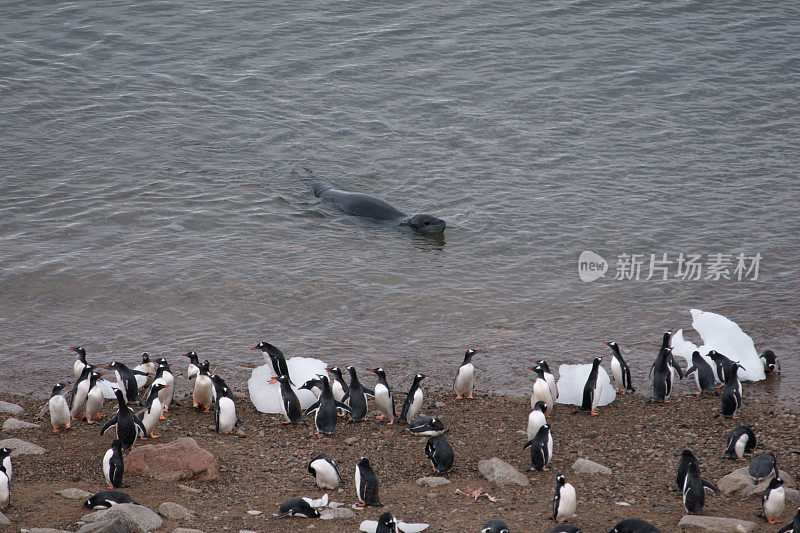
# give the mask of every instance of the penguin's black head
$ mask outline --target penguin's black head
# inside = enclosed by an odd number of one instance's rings
[[[482,352],[484,351],[481,349],[473,349],[471,348],[467,350],[465,355],[473,356],[477,353]]]
[[[383,525],[387,527],[392,531],[396,528],[397,524],[396,520],[393,514],[389,512],[385,512],[379,517],[378,522]]]
[[[77,352],[81,357],[85,358],[86,354],[86,353],[85,349],[81,346],[76,346],[78,347],[70,347],[70,350]]]
[[[93,509],[94,505],[93,500],[93,498],[88,498],[82,505],[82,507],[89,509]]]
[[[546,414],[548,407],[547,403],[543,401],[537,401],[533,408],[536,410],[540,410],[545,414]]]
[[[268,351],[268,346],[266,342],[261,341],[254,347],[250,349],[253,350],[260,350],[264,352]]]
[[[381,376],[385,377],[385,372],[381,367],[377,367],[379,368],[367,369],[367,370],[379,376]]]
[[[142,363],[149,363],[150,361],[149,355],[148,352],[143,352],[142,355]]]
[[[361,467],[370,468],[370,464],[367,458],[362,456],[357,464],[357,466]]]
[[[157,392],[167,387],[166,386],[166,385],[162,383],[156,383],[151,386],[151,394],[154,392],[158,393]]]
[[[602,361],[602,356],[600,357],[595,357],[593,362],[595,363],[593,364],[599,365]]]
[[[351,365],[350,365],[346,367],[351,377],[356,377],[356,368]]]
[[[430,376],[428,375],[427,375],[419,374],[419,373],[414,376],[414,381],[416,381],[418,383],[422,381],[424,379]]]
[[[558,474],[556,479],[557,479],[558,486],[559,485],[564,485],[566,482],[565,478],[563,474]]]
[[[718,359],[721,354],[714,350],[712,350],[708,352],[707,355],[709,357],[713,360]]]
[[[69,385],[69,382],[57,382],[53,389],[54,394],[56,394],[62,390],[67,386]]]
[[[194,351],[190,351],[187,353],[181,354],[185,357],[187,357],[190,359],[190,363],[196,364],[199,362],[197,353]]]
[[[289,381],[289,377],[284,375],[281,375],[277,376],[273,376],[269,381],[269,383],[274,383],[279,382],[283,384],[284,383],[288,383]],[[305,388],[305,384],[302,386],[298,388]]]
[[[209,373],[210,363],[208,360],[204,360],[199,366],[199,369],[200,373],[208,374]]]

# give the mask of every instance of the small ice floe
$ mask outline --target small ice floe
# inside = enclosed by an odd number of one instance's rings
[[[114,391],[117,387],[118,389],[116,382],[111,382],[104,379],[98,379],[97,385],[100,389],[105,399],[117,399]]]
[[[558,369],[559,375],[557,386],[559,392],[559,396],[556,403],[582,406],[584,387],[587,381],[592,368],[592,364],[585,364],[575,365],[561,364]],[[598,374],[597,378],[603,385],[599,406],[604,406],[613,402],[616,396],[616,392],[613,386],[611,385],[609,376],[606,370],[601,365],[598,369]]]
[[[703,345],[699,347],[688,341],[684,340],[682,330],[678,330],[672,337],[673,354],[681,356],[690,364],[692,351],[697,350],[704,356],[711,350],[715,350],[743,366],[739,371],[739,378],[743,381],[758,381],[766,378],[764,367],[755,348],[752,338],[745,334],[736,323],[721,315],[692,308],[691,313],[693,319],[692,326],[700,335],[703,341]],[[716,377],[716,366],[709,358],[705,358],[711,365]]]
[[[429,524],[421,523],[406,523],[397,519],[394,515],[389,512],[385,512],[380,516],[378,521],[368,520],[362,521],[360,525],[359,530],[366,533],[376,533],[379,525],[384,526],[382,530],[397,531],[404,533],[417,533],[423,531],[429,527]]]
[[[252,402],[258,411],[266,413],[284,413],[279,383],[270,384],[269,381],[275,374],[271,364],[265,364],[254,369],[248,382],[249,395]],[[286,362],[291,381],[295,384],[293,388],[301,404],[301,408],[305,409],[315,402],[316,398],[310,390],[299,390],[295,388],[318,375],[326,375],[326,364],[319,359],[302,357],[293,357]]]

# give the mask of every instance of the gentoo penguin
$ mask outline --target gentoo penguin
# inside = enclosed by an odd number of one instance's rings
[[[533,439],[540,428],[547,423],[547,417],[546,417],[548,405],[542,401],[538,401],[528,417],[526,432],[528,440]]]
[[[582,533],[582,530],[578,527],[572,524],[565,523],[563,524],[558,524],[551,529],[549,533]]]
[[[714,350],[712,350],[706,355],[714,361],[716,367],[718,379],[721,383],[720,387],[724,386],[727,382],[733,366],[734,361],[722,354]]]
[[[733,418],[737,418],[736,411],[740,408],[742,403],[741,392],[742,388],[741,383],[738,378],[738,370],[741,366],[737,363],[734,363],[728,376],[722,396],[722,407],[720,415],[715,416],[723,416]]]
[[[387,382],[385,371],[381,367],[367,370],[374,373],[377,377],[378,381],[374,388],[375,396],[375,403],[382,414],[376,418],[380,420],[385,418],[389,419],[388,425],[392,425],[395,420],[395,405],[394,398]]]
[[[702,480],[700,476],[699,467],[697,462],[689,462],[682,489],[684,507],[689,514],[701,514],[705,503],[705,491]]]
[[[196,377],[199,373],[200,367],[200,363],[198,358],[198,354],[194,351],[190,351],[187,353],[182,354],[182,356],[189,358],[189,365],[187,366],[186,375],[187,379],[190,381],[191,389],[190,393],[193,393],[194,385]]]
[[[93,371],[94,366],[90,365],[85,367],[73,386],[70,397],[70,413],[73,420],[85,417],[85,407],[90,385],[90,376]]]
[[[777,465],[777,459],[775,455],[770,453],[764,453],[752,459],[748,469],[749,476],[752,478],[755,484],[759,484],[760,481],[772,475],[779,477],[779,471]]]
[[[375,506],[382,506],[379,496],[379,484],[378,479],[369,462],[366,457],[361,457],[355,468],[355,483],[358,499],[360,503],[356,505],[363,507],[368,505]]]
[[[211,376],[215,392],[215,428],[217,433],[227,434],[231,433],[238,420],[233,392],[221,377],[215,374]]]
[[[160,418],[162,420],[166,419],[163,413],[168,411],[174,399],[175,385],[175,380],[170,368],[172,364],[167,362],[165,358],[161,357],[156,361],[157,365],[155,378],[152,383],[162,383],[165,387],[158,392],[158,395],[163,407],[162,414]]]
[[[470,348],[465,353],[463,361],[459,367],[455,377],[453,387],[456,393],[456,399],[460,399],[465,395],[472,400],[473,397],[474,381],[474,367],[471,361],[475,354],[484,350]]]
[[[70,410],[64,397],[61,393],[64,388],[70,384],[67,382],[59,382],[53,387],[51,397],[48,403],[48,407],[52,426],[54,432],[59,432],[60,429],[69,429],[71,424]]]
[[[420,381],[430,376],[417,373],[414,377],[410,388],[402,406],[399,421],[405,423],[409,420],[415,419],[419,413],[422,407],[424,396]]]
[[[349,385],[344,380],[341,369],[335,366],[330,368],[325,368],[335,377],[331,385],[334,397],[337,401],[342,402],[346,394],[349,389]]]
[[[671,352],[671,348],[667,347],[661,349],[651,369],[653,373],[653,392],[651,397],[651,401],[662,402],[670,402],[669,398],[671,394],[673,381],[672,380],[672,373],[670,365]]]
[[[322,382],[320,378],[311,378],[304,383],[297,389],[303,389],[311,391],[314,395],[316,399],[321,395],[322,389]]]
[[[317,433],[332,434],[335,428],[337,419],[337,408],[349,411],[350,407],[334,399],[329,380],[327,376],[322,376],[322,392],[319,398],[310,406],[305,411],[306,416],[315,410],[315,425]]]
[[[552,518],[558,523],[563,523],[569,521],[574,514],[576,509],[576,492],[572,484],[566,482],[565,478],[561,473],[557,477],[557,484],[553,501],[553,514]]]
[[[193,397],[193,408],[202,408],[204,412],[209,412],[213,402],[213,383],[209,374],[209,369],[210,363],[206,359],[200,366],[200,370],[195,382]]]
[[[379,516],[375,529],[375,533],[399,533],[398,522],[395,516],[390,512],[385,512]]]
[[[598,415],[597,410],[603,390],[603,380],[598,379],[598,373],[602,357],[595,357],[592,364],[592,368],[590,372],[583,390],[582,405],[578,411],[589,411],[591,415]]]
[[[544,378],[548,384],[554,403],[558,396],[558,390],[556,381],[555,377],[550,370],[548,363],[544,359],[537,361],[531,361],[537,364],[542,368]]]
[[[400,520],[388,511],[380,515],[378,521],[370,520],[363,520],[359,526],[359,531],[367,533],[418,533],[428,528],[430,524],[420,523],[406,523]]]
[[[73,374],[75,379],[77,380],[86,366],[90,366],[86,360],[86,352],[83,346],[76,347],[70,347],[70,350],[74,351],[78,354],[78,359],[74,362],[73,369]]]
[[[743,425],[735,428],[728,434],[726,442],[726,449],[723,458],[728,459],[745,461],[744,454],[754,450],[757,442],[755,435],[751,428]]]
[[[137,375],[146,375],[146,373],[132,369],[119,362],[115,361],[105,368],[114,371],[119,389],[121,389],[126,402],[135,402],[142,405],[139,395],[138,388],[138,384],[136,378]]]
[[[337,463],[325,454],[320,454],[313,458],[309,463],[307,469],[309,473],[313,476],[318,487],[322,489],[336,489],[342,481],[341,475]]]
[[[145,427],[146,433],[140,437],[143,439],[152,438],[157,438],[160,436],[153,433],[153,431],[162,414],[163,406],[159,398],[158,392],[166,386],[161,383],[154,383],[151,388],[151,393],[148,398],[144,409],[137,413],[138,418],[142,421],[143,426]]]
[[[135,503],[133,499],[127,494],[117,490],[108,489],[97,492],[83,503],[83,507],[89,509],[106,509],[114,505],[126,503]]]
[[[768,349],[761,354],[760,359],[764,367],[766,374],[777,373],[781,373],[781,367],[776,355],[772,350]]]
[[[139,390],[150,386],[155,377],[156,369],[157,366],[155,362],[150,359],[148,352],[142,352],[142,363],[135,366],[133,370],[146,373],[146,375],[136,374],[136,379]]]
[[[269,383],[273,384],[277,382],[280,383],[280,389],[285,420],[282,423],[297,423],[307,425],[302,418],[303,413],[301,409],[300,402],[290,384],[288,374],[270,378]],[[198,383],[200,378],[198,375]],[[201,374],[202,377],[202,369]]]
[[[687,370],[685,374],[687,377],[694,372],[695,380],[698,390],[696,395],[700,395],[704,392],[716,392],[715,387],[715,381],[714,372],[712,368],[696,349],[692,354],[692,364]]]
[[[10,480],[12,479],[13,469],[11,459],[11,453],[16,449],[12,448],[3,447],[5,448],[0,448],[0,464],[5,470],[6,474]]]
[[[792,521],[788,524],[781,528],[777,533],[800,533],[800,509],[799,507]]]
[[[10,478],[4,467],[0,464],[0,511],[5,511],[9,507],[10,503],[10,497],[11,487]]]
[[[633,518],[620,521],[609,533],[660,533],[660,531],[654,526],[640,519]]]
[[[652,373],[654,368],[659,364],[661,358],[665,356],[662,354],[666,351],[670,352],[666,356],[666,367],[670,374],[670,383],[674,384],[675,381],[674,376],[677,371],[680,379],[682,380],[684,376],[679,365],[675,359],[670,346],[672,330],[668,330],[664,332],[662,339],[662,344],[657,357],[651,366],[650,372]]]
[[[543,368],[537,364],[528,369],[534,371],[535,375],[531,397],[531,408],[533,409],[537,402],[541,401],[549,405],[553,404],[554,399],[552,396],[550,387],[544,377]]]
[[[271,363],[276,376],[284,375],[289,376],[288,366],[284,354],[277,347],[269,343],[261,341],[250,350],[261,350],[266,363]]]
[[[443,474],[447,472],[452,468],[454,461],[454,452],[449,442],[443,435],[431,437],[426,443],[425,452],[426,456],[431,462],[433,470],[436,474]]]
[[[784,482],[779,476],[771,480],[762,498],[762,511],[764,518],[766,518],[770,524],[775,524],[780,522],[779,518],[783,513],[785,509],[785,490],[783,486]]]
[[[443,434],[445,430],[443,423],[438,418],[426,416],[416,418],[411,421],[407,430],[415,435],[432,437],[433,436],[437,436]]]
[[[89,379],[89,388],[86,401],[85,410],[85,417],[88,424],[94,423],[94,419],[100,419],[102,415],[101,413],[104,402],[104,395],[98,383],[101,376],[105,375],[105,373],[91,372]]]
[[[523,449],[531,447],[531,465],[529,469],[531,471],[549,470],[547,467],[552,457],[553,451],[553,439],[549,424],[546,424],[540,428],[535,437],[524,444]]]
[[[492,519],[485,523],[480,533],[510,533],[510,529],[504,521],[497,519]]]
[[[102,464],[103,468],[103,472],[106,483],[108,489],[123,488],[124,464],[120,440],[114,439],[109,450],[104,455]]]
[[[699,461],[695,455],[689,450],[684,449],[682,452],[677,471],[676,480],[676,484],[681,492],[685,485],[685,480],[691,464],[695,464],[697,467],[699,476]],[[717,487],[711,483],[706,481],[701,478],[701,485],[715,492],[718,492]]]
[[[611,374],[614,379],[616,388],[619,393],[624,394],[627,392],[636,392],[632,385],[630,370],[627,364],[621,354],[617,341],[608,341],[603,343],[612,349],[611,360]]]
[[[367,392],[359,380],[356,373],[356,369],[352,366],[348,366],[347,369],[350,375],[350,385],[346,396],[349,407],[350,407],[349,418],[351,422],[363,421],[368,411]]]
[[[142,422],[135,414],[132,409],[127,406],[123,392],[119,389],[115,389],[115,394],[118,401],[118,412],[110,419],[105,424],[101,429],[100,434],[101,436],[111,427],[116,425],[116,433],[122,447],[122,451],[127,451],[133,446],[138,436],[147,434],[147,431]]]
[[[279,514],[274,515],[273,518],[283,518],[289,516],[297,516],[311,518],[320,518],[320,512],[313,508],[307,500],[303,498],[293,497],[281,504],[279,510]]]

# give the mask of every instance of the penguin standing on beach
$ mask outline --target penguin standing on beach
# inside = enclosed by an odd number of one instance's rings
[[[193,393],[196,378],[199,374],[200,366],[200,362],[198,358],[198,354],[194,351],[190,351],[181,355],[190,359],[186,372],[186,376],[190,383],[191,389],[190,393]]]
[[[557,383],[555,377],[551,371],[547,362],[543,359],[538,361],[532,361],[541,367],[543,376],[548,385],[550,389],[551,396],[554,403],[558,396],[558,392]]]
[[[425,452],[426,456],[431,462],[433,470],[436,474],[443,474],[449,471],[452,467],[454,463],[454,452],[449,442],[443,435],[431,437],[426,443]]]
[[[160,436],[152,433],[161,416],[163,409],[158,392],[166,386],[161,383],[153,383],[151,393],[146,401],[145,408],[138,413],[137,416],[145,427],[146,433],[140,437],[143,439],[152,438],[157,438]]]
[[[118,401],[118,412],[110,419],[105,424],[101,429],[100,433],[101,437],[111,426],[116,426],[116,430],[117,438],[120,442],[122,451],[127,451],[133,446],[137,438],[141,435],[146,435],[147,431],[142,422],[127,405],[123,391],[117,388],[115,394]]]
[[[341,402],[349,389],[349,386],[344,379],[341,369],[335,366],[325,369],[335,377],[331,385],[334,397],[336,400]]]
[[[764,518],[766,518],[770,524],[775,524],[780,522],[779,518],[783,513],[785,509],[785,495],[784,482],[779,476],[771,480],[765,492],[762,497],[762,511]]]
[[[307,469],[310,474],[315,478],[315,483],[322,489],[336,489],[342,481],[341,475],[337,463],[325,454],[320,454],[313,458],[309,463]]]
[[[271,363],[276,376],[284,375],[289,377],[289,373],[287,363],[284,355],[280,349],[270,343],[261,341],[250,350],[261,350],[264,356],[265,362]]]
[[[473,399],[474,381],[474,367],[472,363],[472,359],[475,354],[484,350],[470,348],[465,353],[463,361],[459,367],[455,377],[453,387],[456,393],[456,399],[461,399],[466,394],[468,399]]]
[[[307,425],[302,418],[302,412],[299,399],[298,399],[289,382],[289,378],[286,374],[279,376],[275,376],[270,379],[269,383],[273,384],[279,382],[285,421],[284,419],[283,424],[296,423]]]
[[[545,402],[539,401],[536,404],[528,417],[526,432],[527,437],[529,440],[533,439],[540,428],[547,423],[547,412],[548,406]]]
[[[228,434],[232,432],[238,420],[233,392],[221,377],[215,374],[211,376],[215,392],[215,429],[217,433]]]
[[[671,348],[667,347],[661,349],[651,369],[653,376],[653,392],[651,397],[651,401],[668,403],[671,394],[673,381],[672,380],[673,374],[670,367]]]
[[[4,469],[10,481],[12,478],[13,469],[11,459],[11,453],[16,449],[12,448],[3,447],[5,448],[0,448],[0,464]]]
[[[544,370],[540,365],[536,364],[532,367],[527,368],[534,371],[535,375],[531,397],[531,408],[533,409],[537,402],[541,401],[549,405],[553,405],[554,399],[552,395],[552,392],[544,376]]]
[[[90,366],[86,360],[86,352],[85,347],[79,346],[77,347],[70,347],[70,351],[71,350],[76,352],[78,357],[73,366],[73,374],[75,379],[77,380],[85,367]]]
[[[318,377],[308,380],[299,387],[297,388],[300,390],[308,390],[313,393],[316,400],[320,397],[322,390],[322,380]]]
[[[119,439],[114,439],[109,450],[104,455],[102,464],[104,476],[108,489],[123,488],[124,464],[121,445]]]
[[[553,450],[553,438],[549,423],[540,428],[535,437],[524,444],[523,449],[531,447],[531,462],[530,471],[534,471],[548,470],[547,466],[552,458]]]
[[[621,354],[618,343],[614,341],[603,342],[612,350],[611,359],[611,374],[614,379],[616,388],[619,393],[624,394],[627,392],[635,392],[632,383],[630,370],[627,364]]]
[[[350,384],[346,398],[350,409],[349,416],[350,422],[356,422],[364,420],[368,411],[367,390],[360,382],[354,367],[351,365],[347,367],[350,376]]]
[[[102,415],[101,413],[105,398],[104,397],[103,392],[99,384],[99,380],[105,373],[92,372],[89,378],[89,388],[86,401],[85,410],[85,417],[88,424],[93,424],[95,419],[100,419]]]
[[[10,478],[4,467],[0,464],[0,511],[5,511],[9,507],[10,503],[10,499],[11,487]]]
[[[157,366],[155,362],[150,359],[148,352],[142,352],[142,363],[135,366],[133,370],[146,373],[146,375],[136,374],[136,379],[139,390],[150,386],[155,377],[156,369]]]
[[[552,519],[559,523],[563,523],[569,521],[574,514],[576,509],[576,492],[572,484],[566,482],[564,475],[560,474],[557,477],[557,484],[553,502],[553,514]]]
[[[53,432],[57,433],[61,429],[70,429],[71,421],[70,411],[66,400],[62,394],[63,390],[70,382],[59,382],[52,388],[52,393],[47,406],[49,411],[51,423],[53,428]]]
[[[704,392],[716,393],[714,372],[711,366],[696,349],[692,354],[692,364],[687,370],[685,374],[687,377],[694,372],[695,381],[698,389],[696,395],[700,395]]]
[[[157,365],[155,378],[152,384],[159,383],[165,385],[158,393],[163,408],[160,420],[166,420],[164,413],[169,411],[169,408],[174,401],[175,385],[175,379],[173,374],[170,369],[171,365],[163,356],[156,360]],[[148,395],[149,398],[149,390]]]
[[[598,379],[598,373],[602,357],[596,357],[593,361],[591,369],[586,383],[583,390],[582,405],[578,411],[584,412],[589,411],[591,415],[598,415],[597,410],[603,390],[603,381]]]
[[[735,362],[732,367],[722,395],[722,407],[720,415],[715,416],[723,416],[733,418],[737,418],[736,411],[741,407],[742,401],[741,393],[742,389],[741,383],[738,378],[738,369],[742,366]]]
[[[701,514],[705,503],[705,490],[700,475],[698,463],[690,462],[684,479],[684,483],[682,488],[684,507],[689,514]]]
[[[767,349],[760,355],[760,359],[764,367],[766,374],[779,373],[781,372],[781,367],[777,357],[773,350]]]
[[[337,408],[345,411],[349,411],[350,407],[334,399],[328,376],[322,376],[322,392],[319,398],[310,406],[304,411],[307,416],[310,412],[315,412],[315,425],[317,434],[322,433],[329,435],[334,432],[337,420]]]
[[[137,371],[132,369],[120,362],[115,361],[105,368],[114,371],[119,389],[123,392],[123,396],[126,402],[135,402],[142,406],[138,390],[138,384],[136,378],[137,374],[147,376],[146,372]]]
[[[697,467],[699,476],[699,461],[695,455],[689,450],[685,448],[682,452],[677,471],[676,479],[676,483],[678,490],[682,491],[685,485],[685,481],[691,464],[695,464]],[[701,478],[700,481],[702,486],[705,487],[714,492],[718,492],[717,487],[711,483],[706,481]]]
[[[85,367],[76,381],[71,391],[70,404],[70,413],[73,420],[81,418],[85,416],[85,407],[90,385],[90,376],[93,371],[94,366],[90,365]]]
[[[734,361],[715,350],[712,350],[706,355],[714,361],[716,368],[718,379],[721,383],[718,387],[719,388],[723,387],[727,382],[733,368]]]
[[[392,425],[395,420],[395,401],[387,381],[385,371],[380,368],[368,369],[368,371],[373,372],[377,377],[378,381],[375,387],[375,402],[382,414],[377,417],[378,421],[385,418],[389,419],[388,425]]]
[[[725,459],[740,460],[744,461],[744,454],[753,451],[757,444],[755,435],[751,428],[743,425],[735,428],[729,432],[726,441],[726,449],[723,458]]]
[[[209,412],[213,402],[213,383],[209,374],[209,369],[210,363],[206,359],[200,366],[200,370],[195,382],[193,397],[193,407],[198,409],[202,408],[204,412]]]
[[[401,409],[401,413],[399,418],[399,422],[406,423],[410,420],[414,420],[421,410],[424,398],[424,394],[421,385],[422,380],[430,376],[417,373],[414,377],[410,388],[407,394]]]
[[[358,505],[362,507],[369,506],[382,506],[379,496],[379,481],[368,460],[366,457],[361,457],[355,468],[355,483],[358,499],[360,503]]]

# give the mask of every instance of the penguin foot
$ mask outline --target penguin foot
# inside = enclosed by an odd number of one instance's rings
[[[95,415],[95,419],[96,417],[99,421],[102,417],[102,414],[100,413],[98,413]]]
[[[394,424],[394,420],[390,420],[387,425],[388,427],[388,425],[392,425]]]
[[[771,524],[775,524],[780,523],[780,520],[776,519],[771,519],[767,521],[769,522],[767,523]]]
[[[166,418],[162,413],[159,417],[159,420],[166,420]]]
[[[699,396],[703,393],[699,392],[693,393],[695,396]]]
[[[88,419],[85,421],[89,424],[94,424],[95,422],[90,419]]]
[[[155,434],[151,434],[150,437],[152,439],[159,438],[160,436]]]
[[[591,411],[590,414],[592,416],[598,416],[599,414],[599,413],[595,411]]]
[[[722,384],[718,384],[720,385],[716,385],[715,388],[718,389],[723,388],[724,385]]]
[[[147,440],[149,438],[145,436],[143,436],[139,437],[143,440]]]
[[[206,408],[204,408],[203,412],[206,413],[210,412],[210,410],[207,406]]]
[[[59,429],[55,428],[53,430],[54,433],[58,433],[59,431]]]
[[[471,393],[466,397],[469,399],[474,399],[473,393],[472,395]]]
[[[376,420],[382,420],[386,417],[383,415],[376,415]]]
[[[462,399],[462,395],[461,394],[457,394],[456,397],[457,401],[459,399]]]

